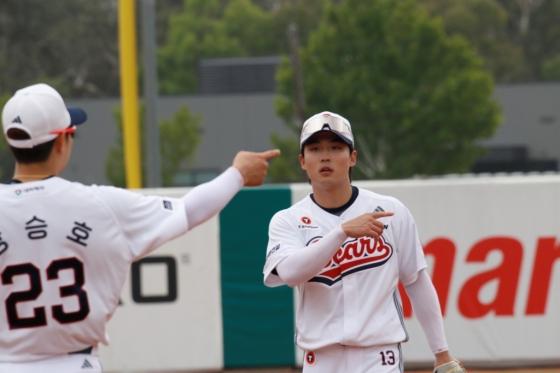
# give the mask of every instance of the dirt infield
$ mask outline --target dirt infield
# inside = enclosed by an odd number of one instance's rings
[[[560,373],[560,367],[553,367],[549,368],[530,368],[508,369],[496,369],[492,370],[474,369],[467,369],[469,373]],[[227,369],[221,372],[224,373],[300,373],[303,371],[299,368],[287,368],[251,369],[245,368],[247,369]],[[405,372],[414,373],[433,373],[428,370],[405,370]]]
[[[283,368],[254,368],[232,369],[227,369],[219,372],[215,371],[199,371],[195,372],[191,371],[186,371],[178,372],[180,371],[166,372],[150,372],[153,373],[300,373],[302,372],[301,368],[289,367],[285,367]],[[560,373],[560,367],[550,367],[528,368],[524,368],[492,369],[469,369],[467,366],[468,373]],[[432,373],[432,370],[421,370],[405,369],[405,373]]]

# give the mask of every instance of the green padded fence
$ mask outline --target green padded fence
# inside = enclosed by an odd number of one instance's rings
[[[291,192],[288,186],[284,187],[242,189],[220,214],[221,277],[224,347],[224,367],[286,366],[295,364],[293,301],[293,290],[286,286],[271,289],[264,286],[262,271],[265,260],[268,237],[268,227],[271,217],[278,211],[291,206]]]

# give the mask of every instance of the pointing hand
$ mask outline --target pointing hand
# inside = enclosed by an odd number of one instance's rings
[[[366,213],[342,224],[341,226],[343,230],[348,237],[359,238],[357,237],[370,236],[377,240],[384,230],[384,224],[377,219],[384,217],[393,216],[394,212],[375,212],[373,213]]]
[[[262,184],[266,175],[266,171],[269,165],[267,161],[280,155],[280,150],[276,149],[263,152],[254,152],[240,151],[233,160],[233,166],[239,170],[243,177],[245,186],[257,186]]]

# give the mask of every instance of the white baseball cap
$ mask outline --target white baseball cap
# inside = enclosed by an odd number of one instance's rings
[[[302,148],[307,140],[314,134],[320,132],[331,132],[337,135],[347,144],[353,147],[354,143],[354,140],[350,124],[348,120],[341,116],[331,112],[325,111],[310,117],[312,118],[307,119],[303,125],[300,140],[300,148]]]
[[[75,107],[66,107],[60,94],[53,88],[46,84],[37,84],[18,90],[14,95],[5,105],[2,112],[2,121],[4,134],[9,145],[16,148],[30,148],[54,140],[59,134],[64,132],[70,127],[84,123],[87,119],[87,114],[83,109]],[[29,134],[29,139],[21,140],[12,139],[7,136],[8,130],[13,128],[19,129]]]

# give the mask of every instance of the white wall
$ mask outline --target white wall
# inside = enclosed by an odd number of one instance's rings
[[[100,348],[101,359],[105,372],[154,372],[189,369],[194,370],[205,369],[220,370],[223,365],[223,345],[219,248],[219,219],[215,217],[209,221],[153,252],[149,257],[171,257],[175,259],[177,270],[177,300],[173,302],[155,303],[136,303],[132,297],[130,272],[121,294],[122,304],[108,324],[108,331],[111,341],[110,346]],[[159,296],[168,294],[166,265],[149,264],[141,266],[141,287],[143,296]],[[185,189],[146,190],[142,193],[178,197],[185,194],[186,188]]]
[[[503,366],[560,364],[560,260],[544,260],[535,265],[537,248],[544,252],[548,244],[560,256],[560,176],[501,177],[365,182],[355,182],[357,186],[400,199],[414,216],[423,246],[432,245],[437,238],[447,240],[456,251],[454,260],[438,271],[451,267],[449,289],[444,323],[451,354],[473,366]],[[177,266],[178,298],[172,303],[136,303],[132,298],[130,273],[122,294],[123,303],[107,326],[112,345],[101,348],[102,362],[107,372],[134,372],[207,369],[220,370],[223,365],[223,351],[218,218],[213,219],[154,252],[150,257],[173,257]],[[407,318],[406,322],[411,340],[403,345],[407,366],[428,366],[433,360],[421,328],[414,318]],[[142,296],[167,294],[166,266],[147,264],[141,268]],[[308,184],[292,185],[292,196],[294,203],[311,191]],[[548,281],[533,286],[533,301],[529,301],[534,270]],[[143,192],[179,196],[187,190],[171,189]],[[488,304],[492,304],[497,296],[501,301],[488,312],[480,312]],[[441,263],[428,256],[429,272]],[[484,275],[478,291],[465,285],[474,283]],[[542,312],[538,310],[539,300],[547,299]],[[488,245],[486,256],[481,245]],[[502,268],[504,261],[510,264]]]

